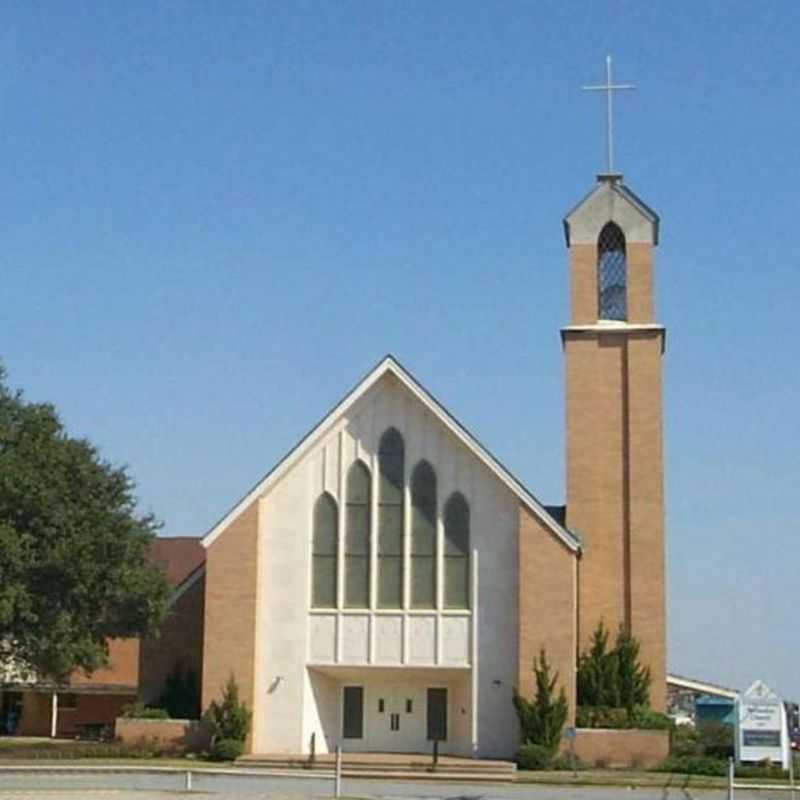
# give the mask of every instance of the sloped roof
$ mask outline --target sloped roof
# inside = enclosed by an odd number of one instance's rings
[[[158,566],[165,572],[167,579],[171,586],[175,587],[179,585],[200,566],[205,562],[205,549],[202,545],[200,537],[160,537],[155,539],[149,547],[148,556],[149,561]]]
[[[396,378],[500,480],[519,500],[527,508],[544,523],[548,530],[573,552],[579,553],[581,544],[577,536],[561,524],[515,476],[506,468],[426,389],[391,355],[387,355],[282,459],[221,519],[210,530],[202,539],[202,545],[207,548],[252,502],[278,480],[312,448],[325,437],[336,422],[361,397],[385,375],[390,374]]]
[[[597,195],[615,195],[629,204],[652,226],[652,243],[658,246],[660,221],[658,214],[624,183],[622,175],[614,174],[610,175],[598,175],[598,183],[564,216],[563,223],[567,247],[571,245],[573,220]]]
[[[738,694],[737,690],[729,687],[725,687],[699,679],[686,677],[674,674],[668,674],[666,680],[667,684],[682,689],[688,690],[699,694],[729,698],[735,698]]]

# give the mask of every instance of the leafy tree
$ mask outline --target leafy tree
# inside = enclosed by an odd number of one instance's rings
[[[238,686],[232,674],[226,684],[220,702],[212,701],[207,712],[207,718],[211,728],[212,736],[212,747],[217,741],[228,740],[244,742],[249,732],[252,718],[252,713],[244,702],[240,700]]]
[[[519,719],[523,745],[530,744],[542,746],[552,754],[558,749],[562,730],[568,716],[568,706],[563,686],[556,695],[558,673],[551,674],[551,669],[543,647],[538,658],[534,660],[533,669],[535,674],[536,692],[533,701],[529,701],[515,691],[513,701]]]
[[[588,707],[626,708],[629,712],[635,707],[649,705],[650,670],[639,663],[640,646],[637,640],[621,626],[614,647],[610,650],[608,644],[609,634],[601,621],[593,635],[589,650],[581,655],[578,661],[577,684],[578,705]]]
[[[162,573],[145,558],[158,526],[152,515],[137,516],[133,482],[125,470],[106,463],[87,440],[69,437],[53,405],[31,403],[6,386],[5,371],[0,367],[0,585],[0,660],[37,673],[40,677],[62,682],[78,667],[90,673],[108,663],[108,639],[145,635],[156,630],[165,611],[169,588]]]
[[[172,670],[166,678],[163,692],[158,701],[158,705],[166,710],[173,719],[194,719],[199,715],[200,701],[200,691],[197,673],[192,669],[188,667],[184,670],[182,662],[176,662]]]

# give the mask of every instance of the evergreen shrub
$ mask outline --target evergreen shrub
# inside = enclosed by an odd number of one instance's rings
[[[513,701],[519,720],[523,745],[537,745],[545,748],[552,758],[560,744],[562,730],[568,716],[568,706],[563,686],[556,694],[556,688],[558,681],[558,673],[551,674],[551,669],[543,647],[538,658],[534,660],[533,669],[535,674],[536,692],[534,700],[528,700],[515,691],[513,697]]]
[[[244,750],[244,745],[243,741],[236,739],[220,739],[213,744],[209,753],[209,759],[213,761],[234,761],[242,755]]]
[[[252,718],[252,713],[244,702],[240,700],[238,686],[232,675],[226,685],[220,702],[212,701],[207,712],[207,719],[211,729],[212,737],[212,748],[215,742],[225,740],[232,740],[244,743],[248,735]]]
[[[553,754],[549,748],[540,744],[526,743],[521,746],[517,758],[517,764],[520,770],[546,770],[551,768],[553,761]]]

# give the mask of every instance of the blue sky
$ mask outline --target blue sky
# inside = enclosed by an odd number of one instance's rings
[[[578,88],[602,80],[606,52],[614,54],[615,77],[638,85],[617,102],[616,162],[630,184],[663,218],[657,265],[659,319],[669,328],[665,361],[670,668],[739,687],[758,677],[800,700],[798,634],[799,372],[795,329],[800,288],[797,223],[800,158],[800,7],[794,3],[459,2],[129,3],[20,3],[6,7],[0,49],[1,356],[15,385],[58,406],[72,433],[92,438],[109,460],[130,465],[144,507],[164,519],[166,534],[201,534],[381,356],[391,351],[546,502],[563,499],[563,371],[558,328],[567,321],[567,272],[561,218],[591,187],[604,162],[603,100]]]

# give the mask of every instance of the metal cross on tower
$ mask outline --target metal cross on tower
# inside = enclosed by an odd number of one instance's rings
[[[605,85],[583,86],[582,89],[588,91],[603,91],[607,93],[607,170],[609,174],[613,174],[613,111],[612,100],[614,91],[631,90],[635,89],[635,86],[631,84],[613,84],[612,77],[612,60],[610,55],[606,56],[606,67],[607,79]]]

